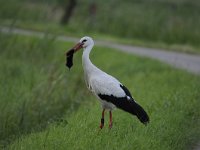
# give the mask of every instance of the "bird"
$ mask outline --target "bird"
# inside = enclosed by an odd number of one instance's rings
[[[115,108],[118,108],[135,116],[139,119],[139,121],[145,125],[149,124],[149,117],[145,110],[137,103],[133,97],[128,89],[118,80],[114,77],[101,70],[92,63],[90,59],[90,53],[94,46],[94,42],[92,38],[88,36],[83,36],[77,44],[66,53],[67,62],[66,65],[69,69],[72,67],[73,63],[73,54],[78,51],[78,50],[83,49],[82,60],[82,64],[84,72],[85,81],[88,88],[99,100],[102,107],[102,111],[100,124],[100,128],[101,130],[104,126],[104,117],[105,111],[109,111],[109,128],[111,129],[113,125],[112,112]]]

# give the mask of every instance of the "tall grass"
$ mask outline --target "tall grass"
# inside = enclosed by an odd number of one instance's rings
[[[97,3],[99,7],[97,8],[96,23],[93,27],[96,31],[113,34],[113,35],[139,39],[150,41],[162,41],[169,44],[179,43],[184,44],[190,44],[199,45],[200,34],[197,34],[200,32],[199,28],[200,22],[199,18],[200,10],[200,6],[199,2],[195,1],[168,1],[154,0],[150,1],[146,0],[140,1],[122,1],[118,0],[116,1],[110,1],[109,3],[105,1],[98,1]],[[72,25],[75,24],[77,28],[82,21],[82,29],[84,25],[86,29],[91,30],[91,26],[89,26],[93,24],[88,24],[90,19],[88,16],[88,7],[83,8],[82,6],[84,2],[81,3],[77,9],[74,16]]]
[[[169,0],[165,1],[159,0],[143,0],[139,1],[137,0],[129,1],[131,0],[119,1],[121,0],[110,1],[100,0],[96,1],[97,9],[96,15],[92,17],[89,13],[89,9],[91,2],[90,0],[81,0],[77,2],[77,6],[68,25],[64,27],[73,32],[79,33],[82,32],[94,32],[114,35],[120,37],[145,41],[158,42],[169,44],[178,44],[191,45],[199,47],[200,35],[200,21],[199,17],[200,13],[200,5],[199,1],[181,0],[174,0],[176,1]],[[1,1],[0,10],[0,16],[2,23],[7,21],[11,24],[27,24],[31,26],[34,24],[45,24],[45,26],[57,26],[51,30],[59,28],[60,20],[62,16],[66,2],[53,0],[51,1],[28,1],[18,0],[16,4],[13,0],[9,0],[5,1]]]
[[[79,105],[81,99],[78,98],[74,100],[70,96],[75,93],[79,98],[84,92],[83,90],[79,92],[77,84],[82,85],[82,80],[77,79],[79,75],[67,76],[70,75],[66,73],[64,53],[64,48],[61,49],[54,40],[47,37],[43,39],[28,38],[16,36],[0,35],[0,76],[0,130],[0,144],[5,145],[17,137],[23,134],[29,133],[32,131],[40,131],[45,128],[47,124],[55,121],[59,121],[61,118],[63,113],[68,113],[75,110]],[[80,73],[80,69],[76,71]]]

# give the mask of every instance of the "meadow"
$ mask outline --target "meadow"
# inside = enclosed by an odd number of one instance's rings
[[[65,66],[65,51],[75,44],[73,43],[55,41],[54,38],[47,37],[40,39],[28,37],[7,35],[1,34],[0,39],[1,52],[0,77],[1,86],[0,95],[0,118],[1,122],[0,127],[0,138],[1,148],[12,149],[102,149],[102,145],[105,149],[139,149],[143,150],[150,149],[161,150],[190,149],[197,142],[200,137],[200,119],[199,121],[200,93],[199,76],[192,75],[184,71],[171,68],[167,65],[154,60],[127,54],[107,48],[95,47],[91,54],[91,60],[100,68],[119,79],[122,83],[128,87],[137,101],[146,109],[150,116],[150,124],[147,126],[142,125],[136,118],[120,110],[115,110],[113,114],[114,120],[113,128],[109,131],[108,126],[108,116],[106,116],[106,124],[104,129],[100,131],[99,127],[101,112],[101,108],[98,101],[87,89],[84,82],[81,60],[81,51],[74,56],[74,67],[69,71]]]
[[[95,39],[101,39],[123,43],[178,51],[200,54],[200,21],[199,17],[200,11],[200,2],[196,0],[126,0],[122,1],[118,0],[96,0],[97,8],[96,15],[92,17],[89,13],[90,0],[79,0],[69,24],[60,26],[60,20],[67,2],[63,0],[8,0],[0,2],[0,26],[16,27],[45,32],[45,37],[41,38],[12,35],[0,33],[0,149],[16,150],[68,149],[80,150],[91,149],[134,149],[145,150],[149,149],[156,150],[185,150],[192,149],[200,140],[200,77],[183,70],[175,69],[158,61],[121,52],[105,47],[95,47],[91,54],[91,59],[93,63],[106,72],[114,76],[129,88],[134,97],[145,109],[150,117],[150,123],[146,126],[140,123],[136,117],[117,109],[113,113],[114,122],[112,130],[108,129],[108,113],[106,113],[106,120],[104,129],[100,130],[99,126],[101,114],[101,108],[98,101],[88,90],[85,86],[81,61],[81,51],[74,56],[74,67],[69,71],[65,65],[65,52],[72,47],[75,43],[56,41],[57,34],[79,37],[86,35],[91,36]],[[48,36],[52,32],[55,36]]]
[[[0,2],[0,25],[14,26],[60,34],[78,36],[81,34],[91,34],[99,38],[99,37],[111,40],[115,39],[119,42],[123,42],[136,45],[169,49],[193,53],[199,53],[200,45],[199,46],[200,36],[200,21],[199,17],[200,13],[200,2],[197,0],[152,0],[126,0],[122,1],[118,0],[112,0],[108,1],[104,0],[100,0],[96,1],[96,15],[90,15],[89,10],[91,4],[91,0],[81,0],[77,1],[77,5],[69,24],[65,25],[60,25],[60,21],[63,15],[64,9],[67,4],[65,0],[52,0],[48,1],[44,0],[40,1],[24,0],[8,0]]]
[[[0,55],[1,62],[0,67],[1,72],[0,79],[1,86],[0,95],[1,98],[0,103],[0,111],[1,109],[0,118],[1,122],[0,127],[0,144],[5,145],[20,135],[35,131],[40,131],[49,123],[55,120],[65,112],[66,113],[76,108],[79,104],[76,100],[71,103],[70,93],[73,93],[75,84],[72,83],[73,78],[77,78],[75,75],[71,77],[71,80],[67,81],[67,74],[65,74],[65,68],[60,64],[64,64],[64,53],[59,47],[57,50],[56,44],[52,44],[54,39],[45,38],[41,40],[34,38],[29,38],[5,35],[1,34],[0,37],[1,40],[0,45],[1,48]],[[71,82],[69,88],[67,82]]]

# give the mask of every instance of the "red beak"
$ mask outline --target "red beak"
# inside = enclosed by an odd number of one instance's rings
[[[83,48],[82,45],[83,47],[83,43],[78,43],[71,49],[74,49],[74,52],[78,51],[79,49]]]
[[[76,45],[67,52],[66,51],[66,56],[70,56],[71,55],[75,52],[81,49],[82,47],[83,49],[82,45],[83,47],[83,43],[77,43]]]

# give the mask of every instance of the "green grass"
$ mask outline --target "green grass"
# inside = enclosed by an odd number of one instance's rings
[[[55,43],[53,39],[43,38],[45,39],[28,38],[17,36],[11,36],[0,34],[0,45],[1,49],[0,54],[0,101],[0,111],[1,109],[0,118],[1,121],[0,126],[0,145],[6,145],[11,141],[17,138],[21,135],[43,130],[48,124],[56,120],[59,121],[64,113],[68,113],[78,108],[79,104],[78,99],[72,101],[70,93],[78,96],[82,95],[84,91],[75,91],[77,88],[76,84],[73,84],[75,79],[80,85],[84,84],[78,80],[78,75],[68,76],[64,65],[65,57],[63,48],[68,46],[62,43],[63,47],[58,47],[59,43]]]
[[[55,1],[57,0],[45,1],[47,0],[31,2],[31,1],[18,0],[17,3],[13,0],[9,0],[0,2],[0,23],[6,25],[14,25],[31,29],[37,29],[50,32],[54,32],[63,34],[76,35],[80,36],[80,34],[87,33],[105,37],[117,37],[118,41],[122,42],[127,41],[132,44],[143,46],[153,47],[183,51],[184,52],[199,53],[200,45],[199,46],[200,36],[200,21],[199,17],[200,11],[200,3],[196,0],[193,1],[189,0],[168,0],[164,1],[160,0],[143,0],[139,1],[135,0],[129,1],[131,0],[119,1],[121,0],[110,1],[100,0],[96,1],[97,5],[97,11],[95,19],[96,23],[91,23],[91,17],[89,14],[89,6],[91,2],[90,0],[82,0],[78,1],[77,6],[73,14],[73,16],[68,25],[61,27],[60,22],[63,13],[63,9],[66,4],[64,1]]]
[[[83,80],[83,72],[81,68],[81,51],[74,56],[74,67],[69,71],[64,67],[65,58],[64,54],[65,50],[71,48],[72,44],[54,41],[53,39],[37,39],[18,36],[9,36],[1,35],[1,62],[0,67],[1,89],[0,95],[1,99],[0,104],[1,116],[0,114],[1,126],[0,131],[1,143],[5,145],[7,149],[103,149],[139,149],[144,150],[149,149],[160,150],[191,149],[192,145],[197,142],[200,136],[200,122],[199,117],[200,113],[199,109],[200,105],[200,92],[199,76],[192,75],[183,71],[174,69],[169,66],[147,58],[138,57],[120,52],[107,48],[95,47],[91,54],[92,61],[99,67],[110,74],[118,78],[122,83],[128,87],[135,98],[145,109],[150,116],[150,124],[145,127],[134,117],[120,110],[113,111],[114,122],[112,130],[108,130],[108,116],[106,116],[106,121],[105,128],[99,132],[99,126],[101,114],[101,109],[99,103],[93,95],[88,92]],[[7,143],[4,139],[10,140],[11,144]]]

